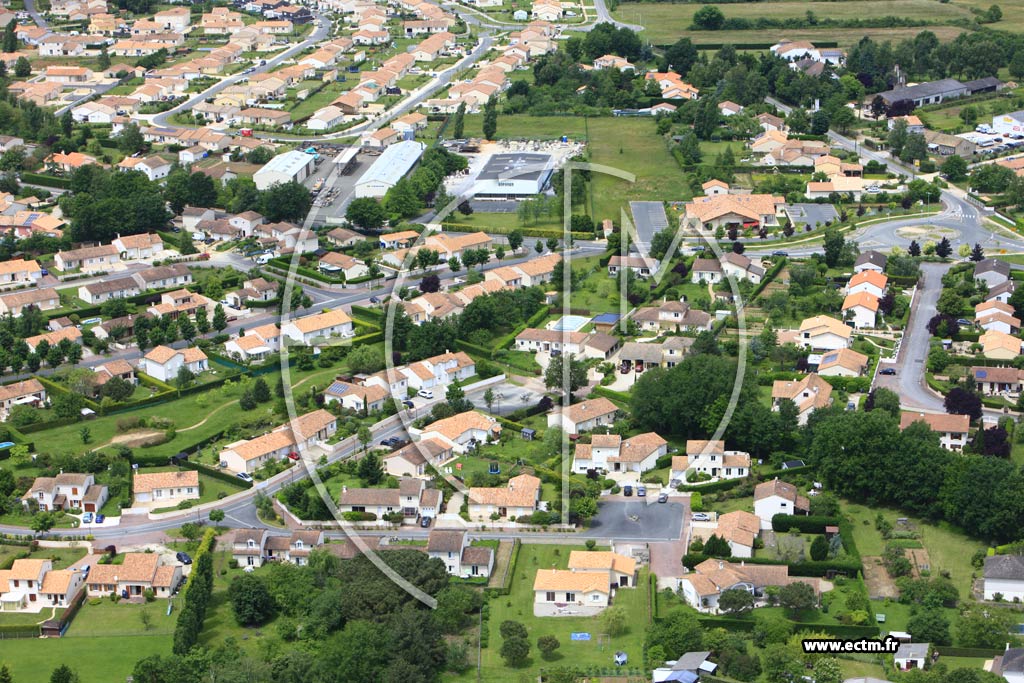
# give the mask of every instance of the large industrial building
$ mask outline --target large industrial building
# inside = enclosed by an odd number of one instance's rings
[[[477,177],[473,190],[475,197],[479,199],[510,199],[526,197],[539,194],[545,190],[549,183],[554,170],[552,157],[546,154],[526,153],[501,153],[492,156]]]
[[[253,175],[254,182],[258,190],[265,190],[276,184],[285,183],[292,181],[301,182],[313,172],[315,164],[314,156],[298,150],[294,150],[276,156]]]
[[[383,152],[355,185],[355,194],[357,198],[368,197],[381,198],[402,178],[408,174],[418,162],[424,151],[425,145],[420,142],[408,140],[393,144],[387,148]]]

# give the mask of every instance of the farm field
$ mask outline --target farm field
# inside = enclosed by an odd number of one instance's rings
[[[915,35],[925,29],[932,31],[942,41],[951,40],[965,29],[955,26],[942,26],[848,29],[833,27],[787,29],[784,36],[753,30],[689,31],[693,15],[702,5],[695,4],[622,3],[612,14],[618,20],[647,27],[643,35],[655,44],[667,44],[687,36],[697,43],[757,43],[774,42],[782,36],[791,40],[836,41],[842,47],[848,47],[867,35],[878,40],[898,41]],[[878,0],[848,0],[837,2],[772,2],[768,11],[765,3],[729,3],[720,7],[727,18],[755,18],[769,14],[774,18],[804,18],[809,10],[821,17],[848,19],[885,15],[919,18],[927,17],[931,22],[973,18],[973,14],[967,8],[956,3],[942,3],[932,0],[895,0],[889,3]],[[1005,21],[992,26],[1012,30],[1002,25]],[[1014,14],[1004,9],[1004,17]],[[980,1],[975,4],[980,7],[984,4]]]

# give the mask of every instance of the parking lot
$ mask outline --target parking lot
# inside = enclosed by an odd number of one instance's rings
[[[535,405],[541,400],[543,394],[533,389],[513,384],[509,382],[502,382],[489,387],[494,395],[494,400],[488,412],[502,416],[508,415],[518,409]],[[478,408],[488,410],[485,399],[486,387],[467,394],[467,398]]]
[[[647,498],[635,499],[631,501],[619,498],[602,498],[599,504],[598,514],[591,520],[590,527],[584,535],[600,538],[638,539],[675,541],[680,538],[685,507],[677,498],[670,498],[668,503],[657,503],[657,498],[649,492]]]

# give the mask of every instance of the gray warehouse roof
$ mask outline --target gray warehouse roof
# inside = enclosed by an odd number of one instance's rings
[[[294,150],[275,156],[256,173],[280,173],[289,176],[295,176],[302,169],[314,161],[312,156],[301,151]]]
[[[373,182],[381,182],[392,185],[396,183],[410,171],[420,158],[425,148],[424,143],[413,141],[401,141],[390,146],[381,154],[363,176],[357,181],[360,185]]]
[[[478,180],[536,180],[549,171],[551,164],[551,156],[546,154],[520,153],[505,153],[492,155],[478,176]],[[520,171],[519,169],[529,169]]]

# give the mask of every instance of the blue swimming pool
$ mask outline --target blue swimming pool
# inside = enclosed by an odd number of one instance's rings
[[[573,315],[568,315],[562,317],[548,325],[548,329],[556,331],[565,331],[574,332],[579,330],[589,322],[589,318],[585,316]]]
[[[6,441],[2,442],[0,442],[0,450],[6,449],[14,446],[15,444],[14,442]]]

